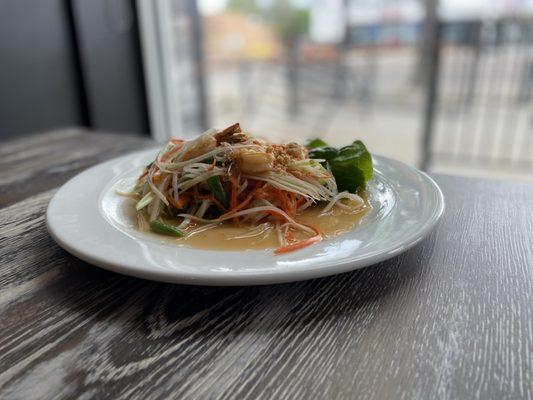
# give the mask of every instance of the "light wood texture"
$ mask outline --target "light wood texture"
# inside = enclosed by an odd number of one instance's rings
[[[161,399],[173,398],[278,399],[533,399],[533,185],[436,176],[446,198],[447,208],[441,224],[425,241],[406,253],[375,266],[333,277],[290,284],[242,288],[191,287],[151,282],[107,272],[79,260],[60,249],[46,232],[43,215],[55,188],[75,172],[112,154],[142,145],[140,138],[119,150],[120,136],[60,132],[2,145],[1,154],[21,163],[1,173],[0,190],[5,207],[0,210],[0,399],[62,398]],[[55,153],[29,156],[40,147]],[[65,150],[79,149],[75,155]]]

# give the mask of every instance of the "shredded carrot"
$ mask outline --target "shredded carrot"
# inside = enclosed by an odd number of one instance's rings
[[[297,202],[296,197],[298,196],[293,192],[289,192],[290,204],[290,215],[294,216],[296,214]]]
[[[280,208],[284,210],[286,213],[287,207],[286,199],[283,193],[280,189],[272,187],[271,190],[272,194],[277,201],[279,202],[280,206]]]
[[[167,161],[184,146],[180,145],[177,145],[163,156],[165,157],[160,158],[162,159],[160,160],[164,162]],[[170,141],[175,144],[181,144],[181,142],[174,142]]]
[[[202,194],[198,193],[195,197],[196,197],[202,200],[210,199],[211,197],[211,195],[207,194]]]
[[[262,185],[257,187],[252,191],[251,191],[244,201],[234,207],[233,207],[226,213],[222,216],[226,216],[234,213],[240,210],[249,204],[251,200],[255,197],[262,187]]]
[[[158,183],[162,181],[163,179],[163,174],[162,176],[159,172],[157,175],[153,175],[152,177],[152,181],[156,183]]]
[[[256,198],[260,199],[264,199],[267,195],[267,191],[265,187],[263,187],[259,189],[256,194]]]
[[[288,207],[289,209],[286,197],[284,192],[277,188],[276,193],[280,201],[282,206],[281,208],[287,213]]]
[[[156,175],[158,168],[155,164],[156,163],[152,163],[152,165],[148,168],[146,172],[143,176],[150,173],[153,173],[152,177],[152,181],[155,182],[157,182],[157,176],[158,176],[162,175],[160,173]]]
[[[296,208],[295,194],[292,192],[288,192],[279,190],[279,196],[281,197],[284,211],[288,214],[292,216],[294,216]]]
[[[209,171],[213,170],[216,164],[216,160],[213,156],[213,161],[211,165],[209,166],[207,170]]]
[[[238,189],[238,182],[236,178],[232,177],[231,178],[231,190],[230,205],[230,209],[233,209],[236,205],[237,201]]]
[[[223,211],[224,213],[227,210],[225,206],[222,204],[211,194],[209,198],[210,201],[219,207],[219,209]]]
[[[237,205],[238,197],[238,178],[236,178],[232,176],[231,179],[231,191],[230,206],[230,210],[234,209]],[[238,225],[240,220],[236,217],[232,219],[234,224],[234,225]]]
[[[192,197],[183,194],[178,198],[177,202],[176,200],[174,200],[173,196],[170,196],[167,198],[172,205],[176,208],[178,209],[182,209],[187,205],[191,198]]]
[[[297,203],[297,207],[299,207],[306,203],[307,199],[303,196],[300,196],[300,198]]]
[[[274,250],[275,255],[276,254],[280,254],[287,253],[301,249],[311,245],[315,243],[320,242],[323,238],[322,236],[319,232],[317,235],[312,237],[286,246],[280,247]]]
[[[323,236],[319,229],[315,226],[310,224],[305,225],[312,229],[316,232],[316,235],[310,238],[306,239],[278,248],[273,253],[278,254],[286,253],[301,249],[308,246],[321,241],[323,238]],[[289,230],[288,235],[291,236]]]

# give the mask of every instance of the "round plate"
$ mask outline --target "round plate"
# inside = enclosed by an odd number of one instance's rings
[[[195,249],[174,243],[160,236],[136,230],[126,202],[134,200],[116,194],[116,190],[131,188],[142,167],[154,159],[158,149],[152,149],[114,159],[91,168],[74,177],[60,188],[49,204],[46,217],[48,230],[57,243],[69,252],[88,262],[119,273],[160,281],[204,285],[249,285],[288,282],[332,275],[364,267],[392,257],[415,245],[431,231],[444,211],[444,200],[441,190],[429,176],[403,163],[374,155],[374,177],[368,186],[370,202],[373,208],[353,230],[298,251],[282,255],[274,255],[272,249],[241,251],[215,251]]]

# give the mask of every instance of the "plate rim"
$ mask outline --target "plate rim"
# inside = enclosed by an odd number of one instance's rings
[[[151,147],[111,159],[95,165],[77,174],[62,185],[56,192],[48,204],[46,211],[46,226],[47,230],[56,243],[66,251],[80,259],[93,265],[118,273],[139,278],[170,283],[193,285],[220,286],[242,286],[284,283],[330,276],[347,272],[377,264],[400,254],[412,248],[425,238],[437,225],[445,210],[445,200],[441,189],[431,176],[411,165],[383,156],[373,154],[374,157],[389,164],[398,164],[424,179],[435,192],[437,200],[432,214],[424,222],[422,227],[403,240],[401,245],[395,247],[367,257],[361,260],[349,260],[337,262],[330,260],[322,261],[320,268],[315,269],[290,271],[286,270],[276,272],[270,271],[259,271],[252,274],[242,271],[225,274],[209,275],[202,275],[176,270],[172,271],[159,269],[140,269],[124,264],[110,262],[103,257],[78,250],[76,246],[64,241],[56,231],[52,221],[51,210],[58,199],[60,191],[70,183],[106,164],[114,164],[141,154],[155,151],[158,147]],[[105,181],[99,191],[99,198],[110,181]],[[220,253],[225,251],[214,251]]]

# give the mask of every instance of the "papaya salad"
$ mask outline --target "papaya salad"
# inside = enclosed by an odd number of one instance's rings
[[[306,247],[323,240],[324,236],[320,229],[313,224],[301,222],[300,217],[308,207],[321,207],[321,216],[337,210],[352,212],[368,206],[362,195],[373,173],[372,158],[363,143],[359,141],[338,149],[330,146],[318,139],[311,141],[305,146],[296,143],[274,144],[243,132],[238,123],[221,130],[211,129],[193,140],[171,139],[158,154],[155,159],[145,167],[130,194],[135,200],[136,216],[139,229],[177,237],[185,237],[228,224],[245,229],[250,236],[274,232],[277,238],[276,254],[288,253]]]

